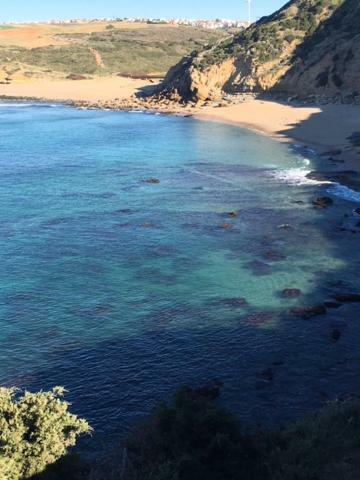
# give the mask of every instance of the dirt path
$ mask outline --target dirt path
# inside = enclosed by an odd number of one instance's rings
[[[106,68],[101,55],[96,49],[90,47],[90,51],[94,56],[96,63],[98,67],[104,69]]]

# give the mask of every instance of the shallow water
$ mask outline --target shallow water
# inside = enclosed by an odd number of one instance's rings
[[[360,325],[347,307],[307,321],[288,315],[289,307],[321,303],[337,288],[359,290],[357,251],[360,235],[335,230],[343,215],[356,207],[351,196],[334,197],[335,205],[325,212],[312,209],[311,200],[317,195],[337,194],[336,188],[305,181],[304,175],[316,162],[315,158],[264,137],[234,127],[166,116],[97,111],[81,111],[61,106],[1,104],[0,109],[0,243],[2,259],[0,273],[0,382],[38,390],[59,384],[69,388],[73,409],[88,418],[99,435],[119,434],[182,383],[197,384],[216,377],[225,381],[222,401],[249,422],[275,425],[319,405],[323,400],[350,393],[359,393],[358,356]],[[299,299],[284,300],[279,293],[286,288],[300,288],[304,295]],[[265,382],[258,374],[271,366],[275,373],[274,382]],[[332,343],[329,336],[332,328],[340,328],[344,333],[339,343]],[[143,180],[157,177],[161,184],[148,184]],[[230,218],[226,212],[238,211],[238,218]]]

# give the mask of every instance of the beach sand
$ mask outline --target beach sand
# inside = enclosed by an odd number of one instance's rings
[[[266,101],[258,99],[251,99],[240,104],[222,108],[210,107],[205,107],[195,116],[198,118],[234,124],[253,129],[274,137],[286,140],[290,139],[303,143],[308,143],[322,149],[345,147],[348,143],[347,136],[360,129],[360,106],[352,105],[297,106],[273,101]]]
[[[225,107],[205,107],[195,115],[196,118],[232,124],[251,129],[278,139],[310,147],[320,154],[327,153],[329,158],[333,163],[329,163],[330,169],[353,170],[360,173],[360,147],[353,144],[349,138],[353,134],[360,131],[360,105],[336,105],[332,104],[319,106],[295,106],[291,104],[251,98],[242,103]]]
[[[360,148],[350,142],[349,136],[360,131],[360,106],[354,105],[344,105],[300,106],[274,101],[258,99],[249,96],[244,102],[223,107],[209,106],[195,109],[194,114],[195,118],[237,125],[254,130],[281,140],[308,146],[320,154],[330,151],[329,156],[334,158],[334,164],[338,168],[355,170],[360,172]],[[7,96],[17,98],[38,98],[43,100],[60,101],[110,102],[116,99],[120,100],[127,99],[144,88],[154,84],[149,81],[132,79],[121,77],[96,77],[96,78],[78,81],[62,79],[20,79],[8,85],[0,85],[0,96]],[[336,154],[335,150],[342,151]]]
[[[107,101],[115,99],[126,99],[137,92],[142,88],[153,84],[149,81],[122,77],[117,76],[115,77],[99,77],[83,80],[53,79],[40,79],[36,78],[32,79],[20,79],[7,85],[0,85],[0,96],[5,96],[17,98],[36,98],[44,100],[57,101],[84,101],[95,102],[99,100],[103,101]]]

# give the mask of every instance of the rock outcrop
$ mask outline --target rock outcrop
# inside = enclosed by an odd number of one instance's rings
[[[293,62],[293,66],[279,83],[276,88],[281,91],[299,94],[303,96],[314,94],[330,97],[340,97],[344,100],[360,102],[360,0],[346,0],[326,22],[322,23],[312,36],[306,38],[297,50]]]
[[[219,99],[222,95],[243,92],[261,92],[279,88],[297,94],[304,81],[309,78],[317,78],[317,83],[312,82],[305,91],[316,94],[319,82],[325,84],[325,74],[319,75],[328,68],[332,81],[339,84],[344,75],[339,75],[341,61],[345,61],[341,54],[333,61],[337,63],[336,71],[332,72],[327,60],[318,72],[310,73],[311,65],[317,62],[317,56],[323,53],[317,51],[317,42],[324,41],[322,36],[327,30],[321,27],[344,5],[358,3],[358,0],[291,0],[282,8],[269,17],[265,17],[247,29],[234,36],[230,36],[199,52],[194,52],[170,69],[161,87],[161,91],[170,95],[179,94],[183,101],[191,100],[199,103]],[[347,61],[351,60],[352,55],[356,56],[360,54],[347,50]],[[301,70],[306,67],[309,73],[300,80]],[[304,44],[313,45],[313,52],[309,51],[309,47],[302,48]],[[353,23],[359,22],[355,17]],[[347,76],[351,76],[350,68]],[[336,92],[333,88],[329,93]]]

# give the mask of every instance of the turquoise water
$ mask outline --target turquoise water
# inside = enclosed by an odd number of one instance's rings
[[[99,436],[120,433],[181,384],[198,384],[213,378],[224,379],[223,402],[250,422],[279,423],[320,404],[323,399],[358,391],[357,352],[360,329],[347,308],[307,321],[289,316],[289,307],[323,302],[341,280],[353,290],[358,288],[357,235],[340,233],[335,228],[343,213],[355,207],[351,202],[336,197],[330,214],[313,210],[310,199],[325,192],[328,186],[299,181],[312,160],[307,154],[258,135],[234,127],[168,116],[96,111],[82,111],[60,106],[5,104],[0,105],[0,242],[1,252],[0,287],[0,382],[38,390],[60,384],[69,389],[74,410],[89,418]],[[284,300],[279,293],[286,288],[300,288],[304,294],[300,299]],[[329,340],[329,332],[337,326],[348,333],[335,345]],[[274,382],[266,383],[258,374],[271,366],[275,372]],[[160,180],[159,185],[143,182],[152,176]],[[238,211],[237,218],[229,218],[227,212]]]

